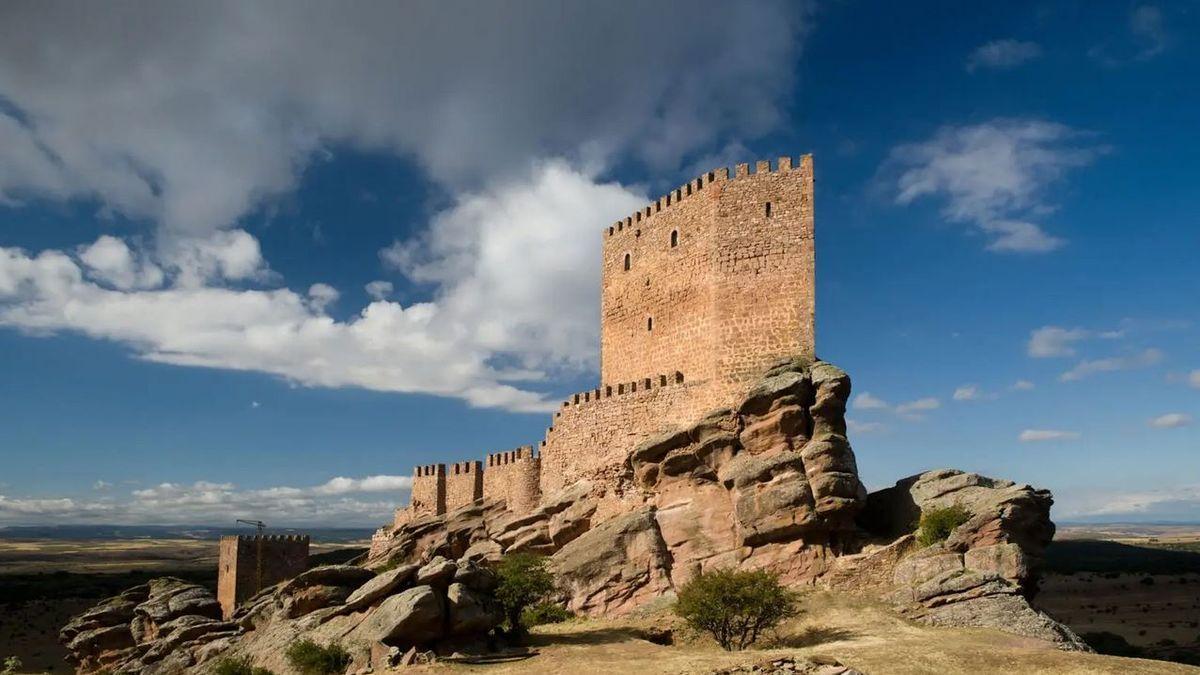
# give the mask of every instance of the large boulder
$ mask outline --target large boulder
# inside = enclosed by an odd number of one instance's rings
[[[433,586],[423,585],[414,587],[386,599],[367,616],[351,633],[352,638],[369,644],[376,641],[398,647],[422,646],[434,642],[445,634],[446,611],[444,598]]]
[[[613,614],[630,610],[645,601],[659,596],[671,588],[668,551],[656,524],[653,507],[644,507],[635,511],[613,518],[575,539],[552,556],[551,564],[566,590],[569,607],[575,612]]]

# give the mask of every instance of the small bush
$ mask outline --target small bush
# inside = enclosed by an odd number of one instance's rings
[[[947,539],[953,530],[969,520],[973,515],[961,505],[955,504],[947,507],[933,508],[923,512],[920,518],[917,535],[917,543],[923,547],[927,547]]]
[[[525,553],[519,553],[504,556],[497,569],[498,584],[494,595],[504,611],[510,629],[518,638],[526,632],[527,627],[522,620],[525,609],[545,599],[554,589],[554,579],[547,567],[547,562],[544,557]]]
[[[5,675],[11,675],[20,672],[23,667],[21,659],[15,656],[10,656],[3,659],[2,670],[0,670],[0,674]]]
[[[309,639],[304,639],[290,644],[287,648],[285,655],[292,667],[303,675],[330,675],[344,672],[350,661],[350,654],[339,645],[333,644],[322,646]]]
[[[273,671],[266,668],[252,666],[250,656],[236,657],[226,657],[219,660],[215,663],[212,671],[213,675],[274,675]]]
[[[741,650],[754,643],[763,632],[798,614],[798,594],[781,586],[776,575],[765,571],[742,571],[727,569],[703,574],[692,579],[680,589],[674,611],[693,629],[709,633],[725,650]]]
[[[1123,636],[1107,631],[1083,633],[1080,637],[1098,653],[1107,655],[1131,657],[1139,657],[1144,655],[1144,650],[1128,642]]]
[[[559,604],[546,601],[542,601],[525,609],[520,616],[522,625],[529,627],[546,624],[561,623],[573,617],[571,612]]]

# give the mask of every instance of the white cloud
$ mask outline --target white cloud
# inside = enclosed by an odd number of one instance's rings
[[[848,418],[847,423],[847,428],[852,433],[856,433],[867,434],[880,432],[886,428],[882,423],[876,422],[862,422]]]
[[[412,479],[407,476],[378,475],[361,478],[335,477],[320,485],[309,487],[280,486],[255,489],[241,489],[229,482],[198,481],[190,484],[166,482],[149,488],[133,490],[119,498],[109,495],[91,500],[64,498],[14,498],[0,495],[0,524],[65,523],[106,523],[205,524],[232,523],[235,518],[256,517],[280,524],[297,523],[336,525],[374,525],[387,519],[394,508],[406,502]],[[358,495],[370,495],[370,499],[360,499]]]
[[[1127,370],[1155,365],[1163,360],[1164,356],[1163,351],[1153,348],[1148,348],[1136,354],[1082,361],[1070,370],[1063,373],[1059,376],[1059,381],[1076,381],[1098,373]]]
[[[974,50],[967,60],[966,69],[970,73],[980,68],[1003,69],[1010,69],[1039,58],[1042,54],[1042,49],[1037,43],[1010,39],[1001,39],[986,43]]]
[[[938,399],[931,397],[927,397],[918,399],[898,405],[894,408],[896,413],[903,416],[908,416],[923,412],[934,410],[940,408],[940,403]]]
[[[1027,355],[1036,358],[1065,357],[1076,355],[1075,343],[1090,337],[1090,331],[1078,328],[1068,329],[1055,326],[1045,326],[1032,331],[1027,346]]]
[[[1009,220],[984,222],[980,226],[982,231],[994,237],[987,246],[988,250],[999,252],[1028,253],[1047,253],[1063,247],[1066,243],[1065,239],[1049,235],[1039,226],[1028,222]]]
[[[1188,381],[1191,387],[1200,389],[1200,368],[1191,372],[1188,377]]]
[[[1032,429],[1026,429],[1021,432],[1018,437],[1019,441],[1025,443],[1034,442],[1065,441],[1076,440],[1082,437],[1079,432],[1058,430]]]
[[[81,252],[0,250],[0,323],[35,334],[72,331],[125,344],[143,358],[181,365],[260,371],[312,386],[349,386],[460,397],[473,405],[531,411],[551,408],[544,396],[510,384],[543,381],[549,372],[594,367],[600,227],[644,204],[645,194],[600,179],[607,168],[632,163],[666,176],[717,146],[731,147],[777,128],[807,24],[808,4],[772,0],[741,8],[718,2],[626,7],[585,2],[565,11],[553,0],[532,0],[515,7],[489,3],[358,3],[351,9],[304,3],[159,3],[136,10],[50,2],[7,7],[0,29],[0,203],[15,206],[31,198],[98,203],[102,215],[116,214],[159,226],[144,246],[104,237]],[[368,285],[373,302],[344,323],[324,314],[337,290],[320,283],[305,291],[281,287],[254,236],[236,227],[241,219],[293,190],[313,158],[346,148],[409,158],[450,195],[451,207],[433,218],[429,231],[389,248],[384,258],[410,277],[432,283],[432,300],[404,306],[386,301],[385,286]]]
[[[90,276],[121,290],[129,290],[137,288],[153,288],[162,284],[164,279],[163,271],[156,264],[136,259],[132,250],[123,240],[103,234],[93,243],[80,251],[79,259],[86,267]]]
[[[112,487],[112,483],[102,480],[96,480],[93,485],[93,489],[99,491],[106,491]]]
[[[384,280],[376,280],[365,284],[364,289],[368,296],[374,300],[379,301],[386,300],[393,292],[394,288],[392,283]]]
[[[1148,424],[1152,427],[1165,429],[1170,428],[1178,428],[1188,426],[1193,422],[1193,418],[1189,415],[1182,413],[1168,413],[1151,419]]]
[[[1060,124],[1038,120],[998,119],[971,126],[944,127],[927,141],[899,145],[892,150],[881,172],[893,180],[897,204],[907,205],[923,197],[940,197],[944,202],[942,213],[950,221],[968,223],[989,237],[988,250],[1009,253],[1044,253],[1061,247],[1066,241],[1048,234],[1040,226],[1029,221],[1028,217],[1047,214],[1055,208],[1048,198],[1050,188],[1061,180],[1069,170],[1090,164],[1103,149],[1083,143],[1087,135]]]
[[[789,92],[809,10],[808,3],[764,2],[745,7],[705,1],[626,6],[585,2],[566,10],[553,0],[532,0],[515,5],[450,0],[434,3],[363,2],[348,8],[316,3],[264,2],[157,3],[136,8],[44,2],[7,6],[0,28],[0,92],[19,115],[1,114],[0,197],[97,198],[109,209],[187,232],[232,225],[240,215],[293,188],[311,158],[329,146],[348,145],[413,157],[439,183],[475,187],[542,157],[563,155],[581,163],[605,163],[622,154],[657,169],[676,169],[681,159],[733,128],[750,137],[770,131],[781,119],[779,104]]]
[[[1031,390],[1035,388],[1035,384],[1028,380],[1021,379],[1016,381],[1011,388],[1016,391],[1026,391]]]
[[[970,401],[977,400],[983,395],[978,385],[968,384],[956,388],[952,397],[954,401]]]
[[[1063,491],[1062,495],[1056,494],[1056,510],[1061,505],[1063,516],[1071,518],[1107,516],[1127,516],[1156,517],[1166,520],[1184,520],[1193,521],[1200,516],[1200,484],[1185,484],[1143,491],[1105,490]]]
[[[852,408],[861,410],[886,409],[890,407],[887,402],[867,392],[863,392],[855,397],[852,403]]]

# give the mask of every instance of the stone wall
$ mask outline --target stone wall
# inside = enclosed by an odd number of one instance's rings
[[[483,493],[485,499],[503,499],[510,510],[519,512],[534,509],[540,500],[540,458],[536,456],[532,446],[525,446],[515,450],[490,454],[487,456],[483,477]]]
[[[745,382],[758,376],[769,364],[784,356],[814,356],[814,315],[815,299],[813,177],[811,156],[804,156],[796,168],[788,157],[778,159],[773,171],[769,161],[759,161],[752,174],[748,164],[738,164],[731,180],[728,169],[714,170],[675,190],[607,229],[603,237],[601,335],[601,386],[622,382],[651,373],[680,371],[718,387]],[[745,390],[731,385],[726,394],[732,401]]]
[[[615,486],[624,467],[625,453],[647,437],[672,427],[687,424],[722,404],[714,395],[720,392],[708,382],[691,382],[678,373],[674,376],[658,376],[576,395],[555,413],[554,424],[548,431],[541,447],[541,493],[547,494],[581,479],[593,480],[597,485]]]
[[[411,496],[410,507],[413,517],[424,515],[433,515],[445,513],[446,509],[446,473],[444,464],[429,464],[415,467]]]
[[[452,464],[446,472],[445,493],[445,510],[450,511],[473,503],[483,498],[483,476],[482,463],[478,461],[462,461]]]
[[[310,539],[308,535],[222,536],[219,545],[218,587],[217,597],[225,617],[230,617],[236,607],[262,589],[291,578],[307,570]],[[260,551],[262,556],[261,579],[259,561]]]

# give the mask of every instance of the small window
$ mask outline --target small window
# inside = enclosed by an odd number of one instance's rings
[[[626,253],[624,257],[624,270],[629,271],[631,268],[631,254]]]
[[[766,202],[765,207],[765,217],[770,218],[772,214],[771,209],[771,204],[770,202]]]
[[[678,247],[678,232],[679,231],[675,230],[671,232],[670,239],[670,247]]]
[[[647,320],[647,330],[648,332],[652,331],[653,327],[653,321],[652,317],[648,317]]]

